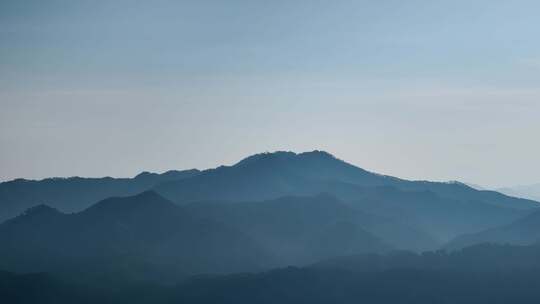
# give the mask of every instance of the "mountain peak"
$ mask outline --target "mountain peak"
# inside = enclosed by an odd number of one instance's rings
[[[312,150],[314,151],[300,153],[298,156],[306,156],[313,157],[330,158],[335,159],[335,156],[330,153],[327,152],[322,150]]]
[[[82,212],[104,212],[104,210],[114,213],[129,210],[153,208],[167,208],[176,207],[174,204],[161,196],[154,191],[148,190],[133,196],[121,197],[114,197],[103,200],[90,207]]]
[[[233,166],[241,166],[254,163],[259,161],[278,160],[288,160],[298,158],[317,158],[336,159],[333,155],[327,152],[318,150],[307,152],[297,153],[290,151],[283,151],[267,152],[255,154],[247,157],[238,162]]]
[[[45,204],[40,204],[29,208],[19,215],[8,220],[1,224],[8,223],[18,223],[18,222],[30,220],[38,218],[39,219],[44,219],[42,218],[48,219],[52,218],[54,219],[58,216],[64,215],[65,214],[56,209]]]
[[[145,171],[144,171],[140,173],[133,178],[135,179],[139,179],[153,177],[159,175],[156,173]]]
[[[273,159],[283,159],[292,158],[296,156],[297,154],[293,152],[289,151],[278,151],[274,152],[265,152],[252,155],[245,158],[240,161],[233,166],[242,166],[254,163],[260,161],[268,160]]]

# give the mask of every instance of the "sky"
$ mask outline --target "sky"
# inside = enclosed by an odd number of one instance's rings
[[[222,1],[114,1],[0,0],[0,180],[57,176],[133,176],[142,171],[162,172],[170,169],[207,168],[232,164],[253,153],[278,150],[307,151],[319,149],[368,170],[410,179],[457,180],[490,187],[540,183],[540,42],[538,38],[540,1],[459,0],[285,1],[234,0]]]

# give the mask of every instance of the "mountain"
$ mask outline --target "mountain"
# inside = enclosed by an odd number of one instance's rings
[[[413,242],[424,242],[433,247],[432,240],[414,229],[360,213],[328,195],[321,195],[314,197],[288,197],[262,202],[202,202],[179,206],[165,199],[154,192],[148,191],[131,197],[111,198],[101,201],[79,213],[66,214],[46,205],[33,206],[23,214],[0,225],[0,269],[19,272],[36,271],[71,274],[76,273],[88,273],[99,275],[119,273],[130,277],[172,279],[196,273],[225,273],[260,270],[271,266],[304,265],[335,256],[372,252],[387,252],[393,248],[366,228],[387,233],[391,240],[397,237]]]
[[[466,201],[479,201],[490,204],[518,209],[527,209],[538,207],[538,203],[533,201],[509,197],[493,191],[478,191],[464,184],[456,182],[446,183],[422,181],[410,181],[374,173],[362,169],[338,159],[326,152],[320,151],[315,151],[296,154],[292,152],[280,152],[259,154],[248,157],[232,166],[222,166],[215,169],[206,170],[192,178],[168,182],[156,186],[155,190],[175,201],[180,202],[214,199],[231,200],[264,200],[289,195],[299,195],[313,193],[320,185],[330,181],[335,181],[367,187],[378,186],[393,186],[400,189],[410,191],[431,191],[444,198]]]
[[[521,186],[509,187],[497,189],[497,191],[511,196],[520,197],[533,200],[540,201],[540,182],[539,184],[525,185]]]
[[[411,224],[420,229],[429,233],[438,240],[443,242],[463,233],[474,232],[508,223],[530,213],[531,211],[499,206],[481,201],[467,201],[444,197],[430,190],[411,191],[398,189],[394,186],[382,186],[378,187],[365,188],[350,199],[351,205],[365,212],[381,216]]]
[[[509,224],[476,233],[467,234],[457,237],[447,244],[446,247],[450,249],[461,248],[475,244],[482,243],[512,244],[519,245],[528,245],[540,242],[540,210],[515,221]]]
[[[273,259],[256,242],[244,234],[220,223],[207,220],[194,219],[182,208],[163,198],[154,192],[148,191],[131,197],[111,198],[101,201],[81,212],[72,214],[64,214],[53,208],[42,205],[31,208],[23,214],[0,225],[0,269],[11,271],[24,272],[32,271],[92,275],[101,275],[120,273],[133,277],[163,279],[201,273],[228,273],[238,271],[251,271],[264,268]]]
[[[244,232],[257,241],[275,256],[280,258],[280,265],[302,265],[317,260],[337,255],[343,255],[366,252],[385,252],[393,248],[424,250],[437,247],[437,243],[428,235],[412,227],[377,216],[358,211],[328,194],[315,195],[317,196],[303,197],[288,196],[277,199],[258,202],[198,202],[185,205],[186,210],[194,217],[222,222]]]
[[[197,175],[200,171],[194,169],[182,171],[170,171],[160,174],[144,172],[133,178],[113,178],[109,177],[99,178],[83,178],[79,177],[65,178],[50,178],[38,181],[21,179],[0,183],[0,222],[18,215],[30,207],[42,204],[46,204],[65,212],[78,212],[103,199],[115,196],[130,196],[150,189],[159,183],[191,177]]]
[[[35,181],[17,180],[0,184],[0,220],[15,216],[29,207],[45,203],[63,212],[77,212],[102,199],[112,196],[127,196],[151,189],[168,199],[181,205],[202,201],[260,202],[288,196],[313,196],[322,193],[328,193],[359,212],[372,215],[419,230],[439,242],[445,242],[460,234],[475,232],[509,223],[529,213],[540,205],[534,201],[510,197],[493,191],[480,191],[458,182],[445,183],[422,181],[410,181],[369,172],[338,159],[323,150],[303,153],[283,152],[257,154],[246,158],[234,165],[205,170],[172,171],[164,174],[143,173],[132,179],[115,179],[111,178],[95,179],[76,178]],[[414,248],[417,244],[412,244],[404,248]]]
[[[340,160],[325,152],[314,151],[299,154],[288,152],[265,153],[251,156],[232,166],[226,166],[204,171],[191,178],[162,183],[153,188],[159,193],[180,204],[206,200],[245,201],[262,201],[284,196],[307,196],[325,192],[333,195],[358,210],[394,220],[406,222],[410,226],[420,227],[440,241],[446,241],[459,234],[481,230],[510,222],[526,214],[531,210],[539,206],[537,202],[510,197],[491,191],[479,191],[460,183],[441,183],[422,181],[409,181],[369,172]]]

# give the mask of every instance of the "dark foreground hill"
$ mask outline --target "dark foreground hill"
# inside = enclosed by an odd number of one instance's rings
[[[385,304],[403,303],[418,304],[449,303],[481,304],[504,303],[530,304],[537,303],[540,296],[540,264],[537,258],[540,252],[538,247],[522,247],[481,245],[450,254],[443,252],[431,252],[420,255],[404,252],[385,255],[364,255],[344,257],[325,261],[303,268],[289,267],[258,273],[248,273],[219,276],[197,276],[176,285],[159,285],[138,281],[108,279],[103,281],[65,281],[53,275],[40,274],[20,275],[0,272],[0,292],[8,303],[54,303],[58,304],[69,303],[181,303],[185,304],[220,303],[230,304],[257,303],[275,304],[288,303],[362,303]]]

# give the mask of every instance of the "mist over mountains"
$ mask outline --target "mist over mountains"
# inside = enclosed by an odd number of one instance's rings
[[[535,211],[535,212],[508,224],[474,233],[466,234],[457,237],[447,244],[447,248],[461,248],[480,243],[516,244],[519,245],[529,245],[537,243],[540,241],[540,211]]]
[[[394,220],[405,221],[412,226],[422,227],[440,241],[445,241],[462,233],[494,227],[518,218],[537,206],[535,201],[511,197],[492,191],[479,191],[458,182],[445,183],[422,181],[410,181],[369,172],[340,160],[325,152],[315,151],[297,154],[290,152],[262,153],[245,158],[233,166],[222,166],[215,169],[203,170],[170,171],[163,174],[142,173],[133,178],[55,178],[38,181],[16,180],[0,184],[0,219],[9,219],[36,205],[45,204],[65,212],[79,212],[100,200],[113,196],[129,196],[151,189],[165,198],[182,205],[200,201],[228,201],[233,202],[270,200],[285,196],[311,196],[325,193],[338,199],[355,209]]]
[[[536,201],[508,196],[494,191],[477,190],[458,182],[411,181],[366,171],[322,151],[304,153],[282,152],[255,154],[232,165],[206,170],[171,171],[161,174],[144,172],[133,178],[53,178],[36,181],[18,179],[0,184],[0,269],[8,272],[1,276],[13,291],[35,281],[55,285],[67,299],[77,299],[79,287],[65,285],[66,280],[92,285],[107,279],[127,288],[125,298],[133,284],[141,284],[151,294],[188,303],[215,303],[216,297],[196,294],[196,290],[215,290],[215,294],[245,302],[251,297],[259,298],[260,294],[240,294],[239,287],[244,284],[261,287],[266,283],[274,294],[262,302],[275,303],[289,296],[310,302],[314,299],[294,292],[313,292],[317,288],[332,288],[329,281],[317,281],[322,276],[344,281],[345,285],[367,280],[366,273],[372,273],[383,284],[395,276],[387,271],[407,269],[407,275],[420,274],[433,277],[442,272],[441,277],[458,282],[455,272],[464,273],[472,262],[478,271],[490,271],[491,266],[505,263],[529,271],[538,266],[532,257],[537,253],[540,240],[540,205]],[[279,294],[280,279],[293,284],[304,276],[310,283],[288,295]],[[357,298],[393,300],[380,295],[360,296],[351,289],[344,291],[347,301],[320,295],[329,302],[346,302]],[[104,294],[108,299],[111,291],[91,291],[99,298]],[[27,273],[44,273],[48,275],[20,276]],[[477,263],[488,254],[494,259]],[[261,273],[243,277],[234,273]],[[512,275],[516,268],[503,268]],[[174,289],[162,285],[179,284]],[[203,275],[204,279],[191,279]]]

